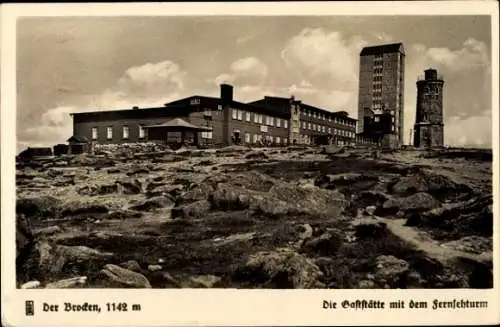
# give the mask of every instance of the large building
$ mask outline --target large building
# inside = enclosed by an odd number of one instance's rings
[[[141,109],[137,107],[121,110],[84,112],[73,114],[73,136],[79,139],[86,139],[99,144],[114,143],[154,142],[165,143],[183,141],[192,141],[198,145],[221,146],[236,144],[267,145],[334,143],[341,145],[354,144],[356,139],[356,120],[348,116],[345,111],[332,112],[302,103],[294,98],[265,97],[260,100],[249,103],[238,102],[233,99],[233,89],[232,85],[222,84],[220,88],[220,97],[193,96],[168,103],[162,107]]]
[[[396,146],[403,145],[404,135],[404,86],[405,54],[402,42],[391,44],[365,47],[361,50],[360,57],[359,88],[358,101],[358,132],[362,135],[368,135],[373,132],[367,127],[374,118],[381,116],[390,115],[392,123],[389,131],[385,133],[382,140]]]
[[[424,76],[419,78],[417,82],[417,97],[416,118],[414,128],[414,147],[442,147],[444,143],[443,104],[443,91],[444,81],[441,75],[434,69],[428,69],[424,71]]]

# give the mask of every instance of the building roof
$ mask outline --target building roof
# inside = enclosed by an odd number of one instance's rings
[[[177,129],[196,130],[211,130],[211,128],[199,126],[194,125],[184,120],[179,118],[176,118],[161,124],[152,125],[144,126],[144,128],[158,128]]]
[[[87,138],[86,137],[78,136],[71,136],[67,141],[67,142],[76,143],[87,143],[89,142]]]
[[[375,54],[392,53],[399,52],[404,55],[405,54],[403,45],[400,41],[399,43],[386,44],[373,46],[364,47],[361,51],[360,56],[375,55]]]
[[[267,107],[267,108],[271,109],[275,108],[279,110],[284,110],[288,112],[289,104],[292,99],[288,98],[269,96],[265,96],[264,98],[250,103],[259,106]],[[338,111],[334,112],[303,103],[301,101],[297,101],[303,109],[318,111],[326,114],[330,114],[336,117],[341,117],[350,120],[357,120],[346,115],[348,114],[344,111]]]

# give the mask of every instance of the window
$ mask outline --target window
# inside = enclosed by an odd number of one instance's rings
[[[251,113],[250,112],[246,112],[246,121],[249,122],[251,121]]]
[[[127,126],[123,126],[123,139],[128,139],[129,137],[129,127]]]
[[[301,123],[303,129],[306,129],[306,124],[303,120]]]
[[[269,139],[270,143],[273,143],[273,136],[269,136]]]
[[[213,134],[212,133],[214,132],[210,131],[204,131],[200,134],[202,134],[202,138],[205,139],[212,139]]]
[[[281,140],[281,139],[278,135],[276,138],[276,144],[280,144]]]
[[[237,112],[238,120],[241,120],[239,121],[243,120],[243,111],[239,110]]]
[[[284,128],[288,128],[288,121],[286,120],[284,120]]]
[[[281,119],[277,118],[276,121],[276,127],[280,128],[281,126]]]
[[[328,133],[331,134],[331,128],[329,126],[328,131]]]
[[[107,139],[110,140],[113,138],[113,128],[111,127],[107,127]]]
[[[251,137],[249,133],[245,133],[245,141],[246,143],[250,143],[251,139]]]
[[[284,145],[288,144],[288,138],[283,138],[283,144],[286,144]]]
[[[232,119],[237,119],[237,116],[238,114],[236,109],[232,109]]]
[[[311,130],[311,123],[308,123],[308,129]]]
[[[322,132],[325,132],[326,131],[326,127],[324,126],[322,126]]]
[[[258,123],[261,124],[263,123],[263,115],[259,115]]]
[[[259,115],[258,114],[254,114],[254,123],[258,123],[259,121]]]
[[[211,111],[209,108],[204,108],[204,116],[212,116],[212,112]]]
[[[377,115],[374,119],[375,122],[379,122],[380,120],[380,119]]]
[[[97,127],[93,127],[92,130],[92,140],[97,140],[98,136],[98,131]]]
[[[254,134],[253,137],[253,142],[254,144],[257,143],[258,139],[258,135],[256,134]]]
[[[269,125],[272,126],[274,125],[274,119],[275,118],[271,117],[270,118],[269,124],[270,123]]]
[[[140,125],[139,126],[139,138],[144,138],[145,136],[145,132],[144,128]]]

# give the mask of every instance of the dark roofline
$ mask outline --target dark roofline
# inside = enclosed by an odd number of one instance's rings
[[[347,111],[336,111],[334,112],[324,109],[310,105],[304,103],[300,100],[293,99],[295,101],[301,105],[301,107],[309,110],[313,110],[339,117],[353,121],[357,121],[357,119],[347,116],[347,117],[341,114]],[[263,107],[264,106],[266,105],[266,99],[273,99],[281,101],[287,101],[287,102],[291,100],[290,98],[279,97],[273,96],[265,96],[264,98],[251,102],[251,104],[255,104],[261,102]],[[260,103],[259,106],[261,105]]]
[[[403,43],[399,42],[400,43],[380,44],[382,45],[368,46],[363,48],[360,53],[360,56],[364,56],[371,55],[386,53],[393,53],[398,52],[402,54],[403,55],[405,55]]]

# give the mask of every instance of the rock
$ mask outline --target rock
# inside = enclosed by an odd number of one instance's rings
[[[331,144],[323,147],[321,153],[324,154],[332,155],[336,154],[340,154],[345,152],[345,149],[341,147],[339,147],[333,144]]]
[[[106,264],[102,270],[101,269],[101,274],[109,281],[119,287],[136,288],[152,288],[147,278],[143,275],[139,273],[128,270],[112,264]]]
[[[404,198],[391,199],[385,202],[382,207],[378,207],[375,214],[382,216],[389,215],[395,215],[398,211],[402,211],[404,217],[404,213],[413,212],[422,212],[439,207],[441,203],[431,195],[423,192],[419,192]]]
[[[392,287],[396,287],[399,285],[401,277],[405,276],[405,275],[409,270],[409,264],[405,261],[397,258],[391,255],[382,255],[376,258],[376,271],[375,276],[377,280],[387,282],[385,283]]]
[[[492,195],[488,195],[478,198],[474,198],[468,201],[445,205],[441,208],[430,210],[422,213],[417,216],[411,217],[406,224],[413,226],[428,227],[439,230],[447,235],[451,237],[458,238],[473,234],[480,236],[489,237],[493,236],[493,216],[488,207],[493,203]]]
[[[190,277],[189,280],[183,287],[188,288],[212,288],[216,286],[221,280],[221,278],[217,276],[211,275],[200,275],[202,276]]]
[[[31,251],[33,244],[34,240],[34,236],[29,222],[23,214],[17,214],[16,217],[16,259],[20,254]]]
[[[311,253],[318,254],[321,256],[328,256],[335,255],[343,242],[343,237],[340,233],[328,232],[317,237],[305,242],[301,249],[301,253]]]
[[[117,185],[115,184],[96,184],[94,185],[87,185],[82,187],[77,190],[77,193],[81,195],[93,196],[111,194],[117,192]]]
[[[179,204],[190,203],[198,201],[205,200],[209,199],[210,195],[215,191],[215,187],[210,183],[204,183],[206,182],[199,184],[198,184],[193,187],[179,198],[178,203]]]
[[[355,225],[355,236],[360,239],[373,238],[378,238],[386,235],[388,231],[386,224],[381,222],[375,221],[371,221],[365,220]]]
[[[395,184],[390,187],[392,193],[402,196],[408,196],[418,192],[425,192],[430,194],[441,200],[449,198],[453,198],[457,196],[457,194],[470,194],[472,190],[467,186],[456,182],[446,176],[438,174],[426,169],[417,169],[419,170],[415,173],[405,177],[401,177]]]
[[[365,212],[367,214],[371,216],[373,216],[374,215],[377,208],[377,207],[373,205],[371,206],[366,207]]]
[[[32,289],[39,288],[41,284],[39,281],[30,281],[21,285],[20,289]]]
[[[358,284],[358,289],[370,289],[377,288],[376,284],[372,281],[374,280],[361,280]]]
[[[45,235],[50,235],[61,232],[61,228],[58,226],[50,226],[42,228],[36,230],[33,234],[36,236]]]
[[[343,173],[331,175],[333,174],[322,175],[316,178],[315,185],[321,188],[330,189],[342,189],[346,187],[361,189],[366,189],[371,187],[375,185],[378,181],[378,177],[366,175],[358,173]]]
[[[337,191],[327,190],[316,187],[313,188],[309,187],[298,187],[291,183],[276,183],[269,192],[271,196],[286,203],[297,211],[314,215],[325,216],[331,218],[338,217],[344,210],[347,206],[348,203],[343,194]]]
[[[45,288],[50,289],[74,288],[82,285],[86,283],[88,277],[84,276],[79,276],[81,277],[77,277],[66,279],[65,279],[50,283],[45,286]]]
[[[28,218],[54,218],[58,216],[61,201],[51,196],[39,196],[41,197],[18,198],[16,202],[16,214],[21,214]]]
[[[206,200],[202,200],[195,202],[181,205],[172,209],[172,218],[189,218],[194,219],[199,218],[205,216],[209,212],[211,208],[211,203]]]
[[[406,288],[425,288],[426,281],[425,281],[419,273],[415,271],[412,271],[407,274],[405,285],[406,283]]]
[[[65,209],[62,210],[61,215],[63,217],[83,215],[88,215],[103,214],[108,213],[108,209],[105,205],[101,204],[93,203],[89,203],[74,201],[76,202],[71,202],[64,205]]]
[[[148,265],[148,270],[152,272],[158,271],[163,269],[164,268],[160,265]]]
[[[117,189],[119,194],[123,194],[127,195],[134,194],[140,194],[143,190],[143,186],[141,182],[137,179],[123,178],[121,178],[116,181],[117,185]]]
[[[126,173],[127,176],[134,176],[142,174],[149,174],[150,172],[150,170],[146,168],[142,167],[138,166],[140,167],[135,167],[131,169],[131,170]]]
[[[264,153],[265,152],[260,151],[253,151],[245,155],[245,159],[255,159],[266,160],[270,158]]]
[[[120,267],[131,271],[141,273],[142,271],[142,269],[138,262],[134,260],[130,260],[119,264]]]
[[[130,209],[138,211],[151,211],[155,209],[159,209],[168,207],[172,207],[175,205],[174,204],[173,200],[167,197],[163,196],[158,196],[146,200],[141,203],[137,205],[132,206]]]
[[[324,275],[316,264],[311,260],[289,248],[279,248],[273,251],[263,251],[250,255],[246,263],[238,268],[233,276],[235,280],[249,283],[254,286],[259,285],[270,288],[295,288],[302,289],[324,287],[324,284],[317,280]]]
[[[493,239],[479,236],[467,236],[455,241],[451,241],[443,244],[441,246],[453,249],[459,251],[474,253],[479,254],[486,252],[493,252],[493,245],[492,240]]]
[[[184,188],[182,185],[161,185],[163,186],[158,186],[151,189],[146,192],[147,197],[165,196],[169,196],[175,198],[179,197],[182,192]]]
[[[312,227],[308,224],[303,224],[301,226],[303,230],[299,235],[299,239],[304,240],[312,237],[313,235],[313,231]]]

